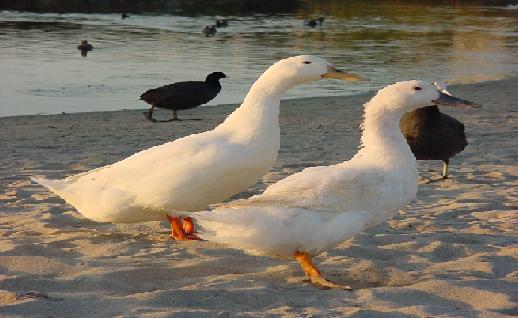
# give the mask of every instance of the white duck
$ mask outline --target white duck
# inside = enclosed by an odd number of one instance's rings
[[[272,168],[277,158],[280,141],[280,132],[278,120],[280,99],[287,90],[296,85],[325,78],[335,78],[353,81],[362,80],[358,76],[339,70],[320,57],[301,55],[282,60],[269,67],[253,85],[241,106],[228,116],[224,122],[212,130],[178,139],[137,153],[121,161],[60,180],[32,179],[46,187],[72,205],[85,217],[96,221],[120,223],[160,220],[168,218],[171,224],[173,237],[177,239],[197,239],[191,218],[185,218],[182,225],[181,216],[187,211],[198,211],[206,208],[210,204],[220,202],[253,185]]]
[[[263,194],[244,200],[238,200],[218,207],[214,210],[194,213],[203,230],[203,238],[242,249],[252,254],[279,257],[295,257],[312,283],[325,287],[339,287],[348,289],[348,286],[339,286],[325,279],[311,261],[311,256],[316,255],[354,236],[366,228],[389,219],[416,196],[418,175],[415,159],[399,128],[400,117],[406,112],[435,103],[440,104],[472,105],[468,102],[457,99],[441,92],[431,83],[413,80],[397,83],[382,89],[365,106],[361,149],[351,160],[330,166],[311,167],[288,177],[268,187]]]

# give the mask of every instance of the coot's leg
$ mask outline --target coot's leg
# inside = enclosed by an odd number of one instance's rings
[[[157,122],[167,122],[178,121],[182,121],[182,119],[179,119],[177,115],[177,111],[173,109],[172,108],[173,113],[173,117],[171,119],[165,120],[161,120]]]
[[[155,123],[157,122],[153,117],[154,106],[153,106],[148,110],[150,111],[144,112],[144,113],[146,117],[146,119],[150,120],[151,122],[155,122]]]
[[[168,122],[177,121],[181,121],[181,119],[179,119],[177,115],[177,111],[173,109],[172,112],[173,110],[173,117],[171,119],[159,121],[162,122]]]
[[[442,179],[448,179],[448,172],[449,158],[445,160],[443,160]]]
[[[442,176],[439,178],[431,178],[424,183],[428,184],[444,180],[448,179],[448,172],[449,158],[444,160],[443,159]]]

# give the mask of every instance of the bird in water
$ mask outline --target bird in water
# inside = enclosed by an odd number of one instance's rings
[[[440,180],[448,178],[448,167],[450,158],[461,152],[468,144],[466,138],[464,124],[450,116],[440,112],[437,105],[432,105],[417,109],[404,115],[401,120],[400,125],[401,130],[417,160],[443,160],[442,178],[435,180]],[[446,89],[445,85],[440,83],[434,83],[443,93],[451,95]],[[429,182],[436,181],[431,179]]]
[[[213,36],[217,33],[217,29],[216,25],[207,25],[202,31],[205,35],[207,37]]]
[[[216,27],[219,28],[223,28],[228,26],[229,24],[228,25],[228,20],[224,20],[226,19],[222,20],[217,20],[216,23]]]
[[[158,122],[153,117],[154,108],[158,108],[169,109],[173,111],[173,117],[170,121],[180,120],[177,116],[177,111],[193,108],[197,107],[210,101],[216,97],[221,90],[220,79],[228,77],[222,72],[215,72],[208,74],[205,81],[184,81],[171,84],[148,90],[141,95],[139,98],[152,106],[145,114],[147,119],[153,122]]]
[[[431,104],[469,106],[474,104],[440,92],[432,83],[413,80],[397,83],[383,88],[365,106],[360,151],[351,159],[335,165],[307,168],[268,187],[263,194],[224,204],[210,211],[191,213],[202,229],[200,237],[241,249],[252,254],[285,258],[295,258],[311,283],[319,287],[351,289],[350,287],[336,284],[326,279],[312,261],[312,257],[319,254],[356,235],[367,228],[388,220],[416,196],[418,174],[416,160],[399,129],[399,122],[404,113]]]
[[[81,51],[81,55],[83,56],[87,56],[87,53],[93,50],[93,46],[90,44],[89,44],[87,40],[82,40],[80,44],[77,47],[77,49]]]
[[[130,15],[128,13],[124,12],[122,12],[121,15],[121,17],[123,20],[130,17]]]
[[[220,202],[250,187],[269,171],[276,161],[280,145],[279,109],[280,101],[286,91],[295,86],[325,78],[333,78],[357,82],[360,77],[338,69],[321,58],[309,55],[302,55],[281,60],[267,69],[253,85],[241,105],[213,130],[191,135],[141,151],[121,161],[60,180],[32,178],[37,182],[51,190],[77,209],[83,216],[94,221],[120,223],[169,220],[173,238],[180,240],[196,240],[193,222],[186,213],[206,209],[208,205]]]
[[[306,25],[307,25],[313,28],[317,26],[322,26],[325,19],[325,17],[320,17],[317,19],[311,19],[307,21],[306,20]]]

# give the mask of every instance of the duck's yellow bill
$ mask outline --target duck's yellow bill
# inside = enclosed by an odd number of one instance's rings
[[[328,65],[326,73],[321,75],[322,78],[329,78],[343,80],[353,82],[368,82],[368,79],[362,77],[339,69],[333,66],[329,65]]]

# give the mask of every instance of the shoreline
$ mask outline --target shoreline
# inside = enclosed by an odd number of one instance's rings
[[[103,111],[86,111],[76,112],[54,113],[44,113],[25,115],[18,115],[0,116],[0,120],[7,118],[42,116],[56,116],[69,115],[86,114],[109,113],[132,112],[140,112],[147,111],[149,108],[123,108],[123,109]],[[281,104],[288,101],[295,103],[303,101],[312,101],[317,102],[328,99],[339,99],[358,98],[365,97],[365,103],[372,96],[374,95],[376,91],[360,92],[348,95],[326,96],[325,97],[319,96],[315,96],[291,98],[281,100]],[[499,82],[518,82],[518,77],[510,76],[512,77],[506,77],[499,79],[471,83],[459,84],[454,84],[448,85],[448,89],[454,90],[460,87],[467,86],[487,85],[496,84]],[[202,109],[214,107],[223,108],[235,108],[241,104],[239,103],[226,103],[228,104],[208,105],[202,105],[193,109]],[[180,111],[180,114],[186,111]],[[192,109],[187,111],[194,111]]]
[[[5,118],[26,117],[49,116],[77,115],[86,114],[118,113],[125,112],[142,112],[147,111],[149,107],[145,108],[126,108],[114,110],[100,111],[85,111],[75,112],[53,113],[43,113],[23,115],[18,115],[0,116],[0,120]],[[376,92],[372,91],[371,91],[348,95],[328,96],[324,97],[318,96],[301,97],[281,99],[281,103],[288,101],[293,102],[297,102],[311,100],[324,100],[329,98],[336,99],[341,98],[358,97],[362,97],[369,98]],[[242,103],[224,103],[226,104],[208,105],[203,105],[196,107],[192,109],[184,110],[179,111],[179,114],[186,112],[193,112],[194,109],[217,108],[224,108],[222,109],[232,108],[233,109],[237,107]],[[164,109],[158,109],[157,107],[156,111],[162,111],[167,112],[170,110]]]

